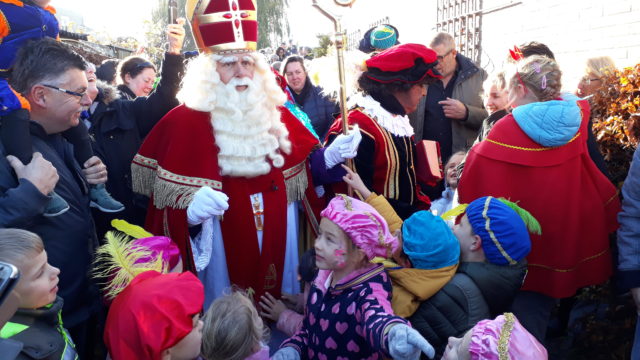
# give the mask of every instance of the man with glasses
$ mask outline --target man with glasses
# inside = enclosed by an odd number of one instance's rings
[[[475,64],[468,58],[457,52],[455,42],[452,36],[446,33],[438,33],[431,42],[430,46],[438,55],[439,64],[436,68],[443,76],[442,80],[430,85],[426,97],[422,99],[416,112],[410,115],[411,123],[415,131],[415,140],[434,140],[439,142],[443,164],[455,152],[465,150],[471,146],[477,135],[482,122],[488,115],[483,106],[482,95],[482,85],[487,76],[486,72]],[[444,187],[442,183],[434,190],[425,189],[432,199],[439,196]]]
[[[81,358],[90,358],[89,353],[94,350],[95,342],[100,340],[98,327],[93,322],[101,306],[96,287],[89,278],[94,249],[98,242],[90,210],[89,185],[100,179],[106,182],[106,170],[101,161],[86,169],[75,159],[72,146],[61,134],[67,130],[78,126],[81,113],[92,103],[87,93],[88,86],[84,59],[63,44],[50,38],[46,38],[25,44],[18,53],[10,80],[11,86],[27,100],[30,110],[29,134],[35,154],[32,162],[25,166],[16,157],[8,156],[5,147],[0,145],[0,197],[12,207],[5,212],[2,208],[2,226],[29,230],[39,235],[43,240],[50,264],[60,269],[59,284],[59,295],[64,299],[63,320],[72,337]],[[70,209],[54,218],[43,216],[51,189],[68,203]]]

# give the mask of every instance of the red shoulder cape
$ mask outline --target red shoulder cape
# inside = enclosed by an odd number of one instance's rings
[[[134,191],[147,195],[151,198],[145,226],[152,234],[170,236],[180,248],[185,268],[191,271],[195,271],[189,238],[186,209],[196,191],[204,185],[226,193],[229,197],[229,209],[222,218],[221,225],[231,283],[244,288],[252,288],[258,296],[268,291],[275,295],[280,293],[286,241],[286,218],[287,196],[289,180],[303,185],[302,194],[308,189],[306,159],[313,148],[319,144],[317,140],[286,108],[281,108],[281,120],[287,127],[292,145],[291,154],[285,155],[285,164],[282,169],[274,169],[268,174],[251,178],[220,176],[217,162],[218,152],[209,113],[196,111],[181,105],[170,112],[157,124],[148,136],[133,160],[132,167]],[[263,193],[264,216],[263,249],[259,251],[250,194]]]
[[[529,270],[522,289],[535,291],[557,298],[572,296],[578,288],[603,282],[611,275],[612,269],[608,235],[617,228],[616,216],[620,209],[620,205],[616,189],[598,169],[589,156],[586,144],[588,128],[589,106],[586,101],[579,101],[582,112],[582,124],[576,136],[568,143],[559,147],[544,147],[531,140],[519,127],[511,114],[496,123],[486,140],[473,147],[468,155],[462,177],[458,187],[460,203],[468,203],[482,196],[504,197],[516,202],[539,220],[543,235],[531,235],[532,249],[528,257]]]

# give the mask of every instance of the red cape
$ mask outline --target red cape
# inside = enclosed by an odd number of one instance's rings
[[[582,111],[582,124],[576,136],[568,143],[559,147],[548,148],[535,143],[519,127],[512,115],[508,115],[495,124],[486,140],[473,147],[467,157],[463,174],[458,187],[460,203],[469,203],[482,196],[504,197],[519,204],[537,218],[541,225],[542,235],[531,235],[532,251],[528,256],[529,270],[522,289],[539,292],[557,298],[571,297],[578,288],[607,281],[612,271],[611,257],[608,235],[617,229],[616,215],[621,210],[616,188],[598,169],[589,156],[586,144],[588,131],[589,107],[587,101],[578,101]]]
[[[171,237],[179,247],[186,270],[195,271],[189,238],[186,209],[196,191],[204,185],[226,193],[229,197],[229,209],[222,218],[221,225],[230,279],[231,283],[245,289],[252,288],[258,296],[268,291],[276,296],[280,294],[286,242],[286,222],[287,192],[296,197],[309,191],[307,158],[313,148],[319,145],[317,140],[286,108],[280,108],[282,121],[287,127],[292,145],[291,154],[285,156],[285,165],[280,169],[275,168],[268,174],[250,178],[221,176],[217,165],[218,153],[209,113],[196,111],[181,105],[170,112],[157,124],[148,136],[133,161],[132,167],[134,191],[145,194],[152,198],[144,228],[155,234]],[[263,193],[264,209],[264,224],[262,253],[259,249],[252,206],[249,194]]]

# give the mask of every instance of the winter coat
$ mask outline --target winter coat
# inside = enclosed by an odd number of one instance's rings
[[[63,306],[63,300],[58,296],[53,304],[37,309],[18,309],[14,316],[10,320],[2,329],[2,338],[7,338],[22,343],[22,350],[16,360],[30,360],[34,359],[49,360],[78,360],[74,344],[68,332],[64,327],[60,317],[60,313]]]
[[[334,114],[338,114],[339,110],[338,104],[334,102],[328,97],[321,94],[322,88],[312,85],[309,78],[306,79],[307,84],[303,90],[306,91],[306,95],[298,104],[311,120],[314,130],[321,140],[324,140],[331,125],[334,121]]]
[[[108,173],[107,189],[115,199],[124,204],[126,209],[122,212],[113,214],[95,213],[98,222],[99,234],[108,229],[111,218],[123,219],[138,225],[143,225],[148,201],[145,197],[133,193],[131,179],[131,163],[146,136],[160,119],[173,108],[179,104],[176,96],[184,69],[183,56],[166,53],[162,68],[162,78],[157,88],[147,97],[139,97],[134,100],[124,100],[119,97],[115,88],[101,82],[99,88],[100,92],[97,99],[98,105],[88,119],[91,124],[89,132],[93,140],[92,145],[95,153],[100,157],[107,167]]]
[[[483,105],[482,94],[482,86],[487,77],[487,73],[481,68],[477,66],[468,58],[459,53],[455,56],[458,64],[458,73],[455,81],[452,98],[461,101],[466,107],[468,111],[468,115],[466,119],[454,119],[451,124],[452,128],[452,153],[465,150],[471,146],[476,138],[482,122],[488,115]],[[410,120],[415,132],[415,142],[421,141],[425,124],[425,115],[426,97],[422,97],[416,111],[409,115]]]
[[[449,336],[460,337],[480,320],[493,318],[508,309],[516,293],[520,288],[526,273],[527,265],[525,260],[513,266],[501,266],[483,262],[466,262],[460,263],[456,275],[439,291],[429,299],[421,304],[415,313],[408,320],[436,350],[436,358],[440,358],[446,346]]]
[[[391,286],[388,276],[382,265],[374,265],[355,271],[334,286],[330,287],[330,271],[320,270],[308,297],[306,311],[302,329],[283,343],[282,347],[292,347],[301,355],[301,359],[313,359],[322,358],[335,359],[339,356],[344,356],[350,359],[380,358],[381,354],[388,357],[388,330],[392,324],[406,324],[406,320],[393,315],[390,304]]]
[[[634,154],[632,163],[626,179],[622,188],[623,199],[622,204],[622,210],[618,216],[620,227],[618,231],[617,241],[619,251],[618,278],[620,287],[624,289],[628,289],[640,287],[640,241],[638,240],[640,236],[640,149],[637,149]]]
[[[72,145],[65,140],[60,133],[47,135],[43,127],[34,121],[29,124],[33,150],[38,152],[56,168],[59,178],[54,190],[60,196],[69,204],[69,210],[55,217],[43,217],[44,210],[50,198],[40,193],[34,185],[24,178],[18,182],[6,158],[4,147],[0,146],[0,227],[18,228],[34,232],[42,238],[48,257],[48,262],[61,270],[59,277],[59,296],[64,299],[63,315],[66,326],[73,327],[89,318],[99,307],[98,291],[89,277],[94,252],[97,242],[94,225],[89,206],[88,185],[73,154]]]

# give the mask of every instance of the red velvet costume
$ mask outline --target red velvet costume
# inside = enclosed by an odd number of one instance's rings
[[[522,289],[541,293],[556,298],[570,297],[581,287],[601,283],[608,279],[612,270],[608,235],[617,228],[616,216],[620,209],[620,205],[616,189],[598,169],[589,156],[586,144],[588,128],[589,106],[586,101],[578,101],[582,114],[581,126],[575,137],[565,145],[557,147],[544,147],[531,140],[521,129],[511,114],[496,123],[487,138],[472,148],[467,157],[464,171],[458,187],[460,203],[469,203],[482,196],[504,197],[516,202],[539,220],[543,235],[531,235],[532,250],[528,257],[529,271]]]
[[[314,147],[318,146],[318,141],[288,110],[281,108],[281,119],[288,129],[292,148],[291,155],[285,155],[285,165],[280,169],[274,167],[270,173],[252,178],[221,176],[218,165],[218,152],[209,113],[196,111],[181,105],[170,112],[154,127],[134,159],[132,166],[134,190],[152,197],[145,228],[154,234],[171,237],[178,245],[187,270],[194,270],[186,213],[186,209],[196,191],[205,185],[229,195],[229,208],[220,221],[231,284],[255,290],[257,296],[267,291],[279,297],[281,287],[287,228],[287,192],[291,193],[309,191],[309,179],[307,158]],[[249,195],[262,192],[264,204],[264,222],[262,254],[259,249],[254,214]]]
[[[355,169],[358,173],[367,187],[388,199],[390,203],[401,217],[405,218],[412,214],[416,208],[428,209],[430,202],[426,196],[419,194],[414,167],[415,147],[412,137],[394,135],[373,119],[356,107],[348,113],[348,122],[350,127],[358,123],[363,139],[358,149],[358,153],[354,160]],[[340,117],[332,125],[327,135],[329,144],[341,131],[342,123]],[[342,182],[334,188],[336,192],[346,193],[346,188]]]

